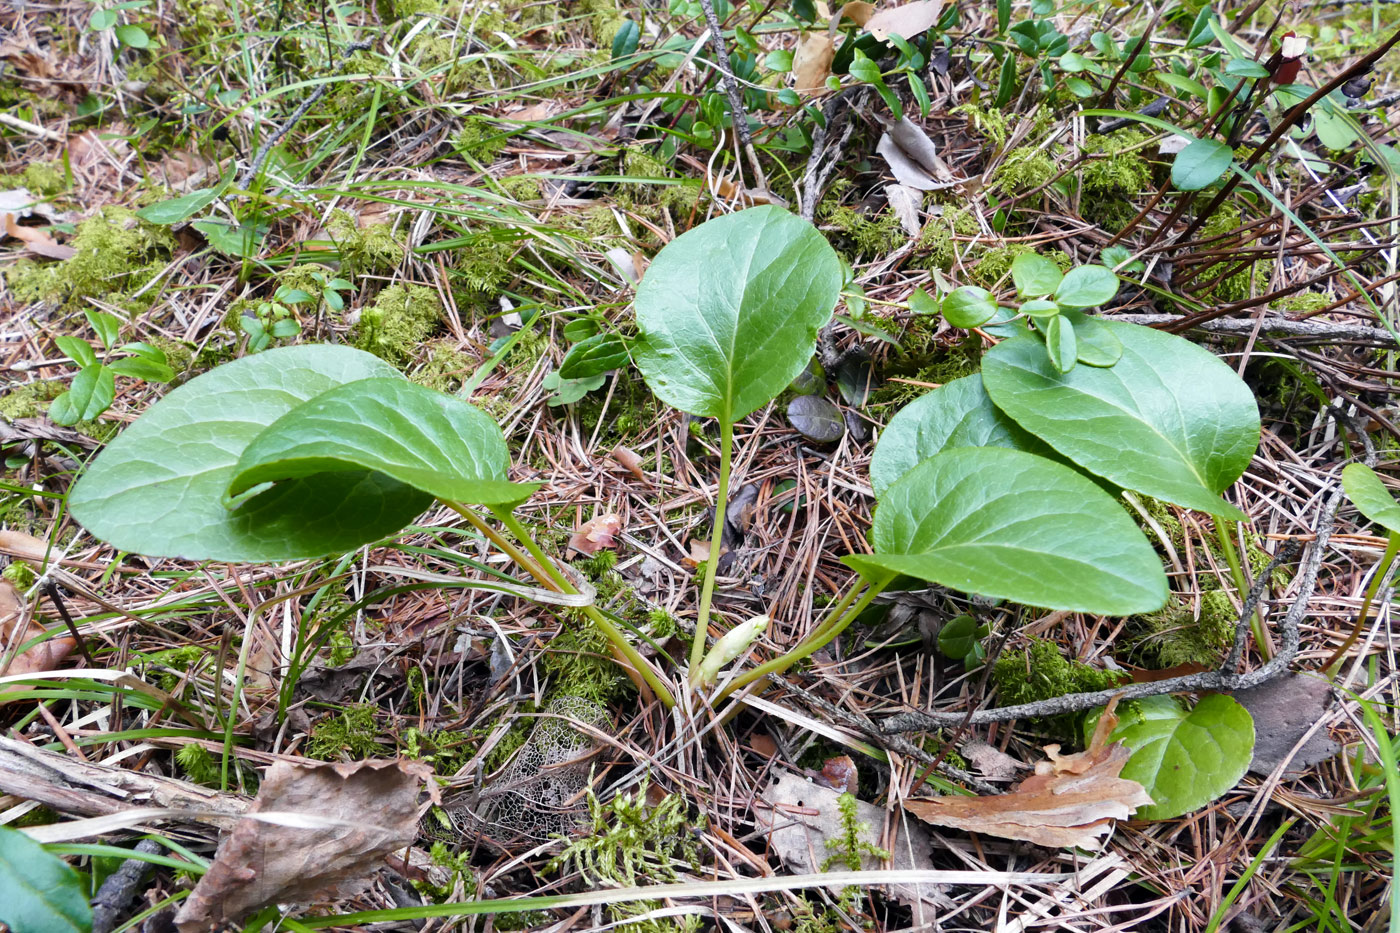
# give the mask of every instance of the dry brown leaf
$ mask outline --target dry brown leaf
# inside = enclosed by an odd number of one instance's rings
[[[834,37],[840,22],[844,18],[848,18],[859,26],[864,27],[870,19],[874,13],[874,4],[862,0],[851,0],[840,8],[835,16],[831,18],[829,33]]]
[[[922,228],[920,213],[922,202],[922,194],[914,188],[900,184],[889,184],[883,188],[889,206],[905,233],[912,237],[917,236]]]
[[[28,251],[43,257],[59,260],[65,260],[75,255],[76,251],[73,247],[58,243],[48,232],[40,228],[21,226],[14,214],[6,213],[3,217],[5,231],[7,235],[24,242]]]
[[[17,557],[35,564],[41,564],[48,553],[48,542],[28,534],[14,530],[0,530],[0,551],[13,557]]]
[[[8,580],[0,579],[0,661],[11,650],[37,637],[44,635],[47,630],[33,617],[26,619],[24,600],[15,585]],[[18,654],[10,663],[5,673],[9,676],[43,673],[58,668],[76,648],[76,643],[69,635],[50,638]],[[26,689],[23,685],[0,686],[0,704],[5,703],[4,694]]]
[[[907,800],[904,808],[926,822],[1054,847],[1098,848],[1115,819],[1126,819],[1139,807],[1154,802],[1139,783],[1118,777],[1132,752],[1121,743],[1104,744],[1117,721],[1113,701],[1100,719],[1089,748],[1084,752],[1062,756],[1057,745],[1046,746],[1047,759],[1035,765],[1035,774],[1007,795],[980,797],[947,797],[930,800]]]
[[[828,759],[824,764],[821,772],[820,779],[827,786],[840,792],[856,793],[858,785],[858,773],[855,763],[849,756],[842,755]]]
[[[922,191],[938,190],[954,186],[958,181],[944,161],[938,156],[935,144],[917,124],[904,117],[889,127],[877,144],[877,153],[885,159],[900,184]]]
[[[914,0],[916,1],[895,8],[883,10],[871,16],[863,25],[875,38],[883,42],[892,34],[897,34],[903,38],[912,41],[937,23],[943,6],[942,0]]]
[[[616,547],[616,537],[620,532],[622,526],[620,516],[610,512],[595,517],[582,525],[571,535],[568,544],[569,549],[590,556],[594,555],[600,550]]]
[[[439,795],[430,765],[404,760],[379,760],[306,766],[279,761],[271,766],[248,813],[221,843],[215,860],[175,917],[181,933],[197,933],[225,927],[270,904],[302,904],[329,897],[345,897],[363,888],[387,855],[411,846],[417,834],[420,789],[426,789],[435,803]]]
[[[982,740],[973,740],[966,743],[960,750],[963,757],[988,781],[999,782],[1012,782],[1019,772],[1025,770],[1027,765]]]
[[[840,851],[846,828],[838,804],[841,791],[814,783],[801,776],[780,771],[777,779],[761,796],[761,803],[755,807],[755,823],[789,872],[806,874],[824,871],[827,858]],[[898,870],[932,870],[932,840],[928,830],[912,821],[899,819],[889,867]],[[890,893],[904,903],[916,906],[916,922],[921,908],[949,906],[951,902],[938,885],[925,883],[890,885]],[[861,840],[877,846],[886,814],[878,807],[857,799],[855,805],[857,821],[867,827],[860,831]],[[873,870],[885,867],[868,852],[861,852],[862,870]]]
[[[803,35],[799,38],[793,61],[794,89],[800,94],[814,95],[825,90],[825,82],[830,73],[831,66],[835,53],[835,43],[828,34],[821,32],[812,32]]]
[[[710,554],[710,539],[696,537],[690,539],[687,543],[689,554],[681,558],[681,564],[690,569],[694,569],[707,562]],[[731,549],[721,543],[720,558]]]
[[[645,480],[645,474],[642,468],[642,457],[626,446],[619,445],[612,452],[613,459],[622,466],[638,480]]]

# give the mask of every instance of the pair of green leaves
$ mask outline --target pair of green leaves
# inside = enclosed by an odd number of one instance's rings
[[[495,422],[468,403],[406,381],[397,371],[372,355],[346,347],[313,345],[273,349],[223,365],[170,392],[103,450],[69,494],[71,512],[94,535],[119,549],[148,555],[231,561],[294,560],[342,553],[394,533],[427,508],[433,498],[503,507],[527,498],[537,487],[512,483],[506,477],[510,454]]]
[[[166,383],[175,377],[162,350],[143,342],[131,342],[115,348],[121,324],[120,318],[106,312],[88,311],[84,313],[98,336],[104,350],[105,361],[100,360],[91,345],[84,340],[69,336],[55,337],[55,343],[59,350],[72,359],[80,370],[73,380],[70,389],[53,400],[49,414],[54,423],[68,426],[96,418],[108,409],[115,399],[115,376],[120,375],[149,382]],[[128,355],[112,359],[113,352]]]
[[[1119,283],[1116,275],[1105,266],[1094,264],[1078,266],[1064,274],[1051,259],[1035,253],[1022,253],[1013,262],[1011,272],[1018,294],[1024,300],[1019,309],[1035,326],[1035,331],[1044,341],[1045,353],[1058,371],[1069,372],[1079,363],[1103,367],[1112,366],[1121,356],[1122,348],[1111,331],[1081,311],[1110,301],[1117,292]],[[1001,311],[990,291],[974,286],[963,286],[949,293],[942,302],[944,317],[954,326],[964,328],[978,327],[992,320]]]
[[[963,590],[1049,608],[1123,615],[1154,610],[1166,602],[1167,586],[1160,562],[1147,540],[1115,500],[1084,473],[1112,485],[1227,518],[1245,517],[1219,497],[1247,467],[1259,439],[1259,417],[1252,391],[1218,358],[1182,338],[1127,323],[1100,322],[1122,346],[1121,359],[1111,367],[1078,367],[1064,374],[1051,365],[1038,338],[1026,333],[1002,342],[984,356],[982,373],[956,380],[908,405],[887,425],[872,457],[870,478],[879,502],[873,529],[875,554],[848,557],[846,562],[869,577],[903,573]]]

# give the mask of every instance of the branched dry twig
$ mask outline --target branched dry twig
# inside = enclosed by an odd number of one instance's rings
[[[1343,494],[1339,485],[1323,508],[1315,539],[1304,563],[1297,597],[1285,616],[1281,626],[1282,644],[1274,658],[1258,669],[1244,673],[1235,673],[1228,664],[1239,661],[1234,648],[1226,665],[1217,670],[1098,691],[1072,694],[1024,704],[965,712],[930,713],[913,711],[890,716],[879,725],[884,732],[925,731],[955,726],[966,721],[972,725],[1026,718],[1058,716],[1106,705],[1112,698],[1133,699],[1183,692],[1243,690],[1269,681],[1284,671],[1299,650],[1299,627],[1308,607]],[[1248,618],[1273,572],[1287,559],[1290,549],[1284,547],[1259,576],[1246,599],[1237,624],[1236,644],[1240,652]]]
[[[742,95],[729,63],[729,54],[723,38],[722,30],[712,0],[700,0],[705,15],[715,59],[715,67],[720,71],[721,83],[727,97],[735,130],[748,158],[754,179],[755,187],[760,191],[768,191],[766,179],[754,148]]]
[[[844,90],[832,98],[823,109],[823,119],[814,132],[812,150],[801,182],[799,215],[810,222],[814,221],[816,207],[831,177],[840,165],[840,158],[855,128],[855,121],[850,117],[866,107],[874,90],[867,84]]]

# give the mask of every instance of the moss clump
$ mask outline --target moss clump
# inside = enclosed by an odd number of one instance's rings
[[[1258,260],[1224,277],[1209,287],[1202,289],[1198,296],[1215,303],[1226,303],[1243,300],[1252,294],[1266,291],[1274,264],[1274,260]],[[1240,208],[1232,204],[1222,204],[1202,227],[1200,234],[1202,239],[1227,235],[1237,230],[1241,225],[1242,219]],[[1205,271],[1194,281],[1198,283],[1208,283],[1240,264],[1234,258],[1226,258]],[[1217,248],[1232,245],[1229,239],[1213,245]]]
[[[498,131],[493,124],[481,117],[469,116],[463,120],[463,126],[453,135],[451,143],[454,150],[465,159],[486,164],[494,161],[506,144],[509,134]]]
[[[1054,642],[1033,638],[1027,648],[1004,652],[993,665],[992,680],[997,689],[1001,705],[1016,705],[1050,699],[1072,693],[1098,691],[1115,686],[1127,679],[1126,673],[1097,668],[1079,661],[1067,659]],[[1068,727],[1067,722],[1055,724]]]
[[[632,793],[620,793],[604,805],[589,788],[588,803],[591,825],[587,834],[573,841],[546,866],[546,871],[578,871],[585,885],[592,887],[631,887],[680,882],[675,863],[689,864],[698,871],[699,845],[689,830],[684,796],[671,793],[653,808],[647,805],[647,779]],[[701,929],[701,917],[693,915],[667,920],[652,920],[630,923],[626,920],[657,909],[660,903],[640,901],[608,906],[611,918],[631,933],[688,933]]]
[[[1317,292],[1304,292],[1286,296],[1271,302],[1269,306],[1271,310],[1304,313],[1319,311],[1334,303],[1335,299],[1329,295]]]
[[[1227,594],[1219,589],[1202,593],[1199,619],[1194,617],[1191,604],[1175,597],[1162,610],[1134,618],[1132,625],[1132,644],[1136,659],[1148,667],[1167,668],[1189,663],[1215,668],[1221,660],[1224,651],[1232,643],[1237,615]]]
[[[401,365],[413,358],[418,349],[440,324],[444,310],[436,292],[429,287],[401,284],[392,285],[382,290],[371,305],[363,309],[351,332],[353,345],[396,365]]]
[[[1090,156],[1081,169],[1081,208],[1088,219],[1110,230],[1119,231],[1137,214],[1138,209],[1133,200],[1152,184],[1152,167],[1138,149],[1150,138],[1147,133],[1135,130],[1120,130],[1108,135],[1089,135],[1084,143],[1084,152]]]
[[[1050,181],[1057,171],[1057,165],[1051,153],[1040,147],[1025,147],[1008,153],[1002,163],[994,170],[990,187],[994,190],[1014,194],[1038,188]]]
[[[476,236],[458,254],[458,262],[452,270],[454,285],[463,286],[468,303],[493,296],[510,280],[516,244],[513,240],[500,239],[490,235],[481,234]]]
[[[580,0],[575,7],[577,11],[587,16],[593,39],[600,48],[610,48],[614,38],[626,19],[618,7],[616,0]]]
[[[837,229],[854,248],[852,256],[877,257],[893,251],[906,242],[907,237],[893,211],[886,211],[871,217],[854,208],[825,204],[820,212],[823,221]]]
[[[995,144],[998,149],[1005,145],[1010,132],[1010,119],[1007,113],[998,108],[973,104],[965,104],[954,108],[949,112],[966,116],[972,130]]]
[[[0,416],[10,422],[17,419],[38,417],[46,411],[50,402],[65,391],[65,386],[58,381],[40,381],[9,387],[0,394]]]
[[[550,697],[571,696],[585,699],[604,707],[620,699],[632,686],[613,657],[608,639],[591,621],[580,613],[565,622],[560,634],[553,639],[541,662],[543,669],[550,678]]]
[[[374,717],[377,708],[372,704],[353,704],[330,714],[314,726],[304,748],[307,757],[323,760],[360,760],[378,756],[384,752],[378,740],[379,729]]]
[[[0,573],[0,577],[10,582],[19,590],[26,590],[33,586],[38,577],[35,571],[28,563],[17,559],[11,561]]]
[[[78,225],[72,244],[76,254],[63,262],[42,264],[21,259],[5,271],[6,282],[21,305],[43,301],[62,302],[77,308],[86,297],[96,297],[134,312],[144,310],[157,297],[158,289],[148,289],[137,299],[129,295],[143,288],[164,269],[174,248],[174,238],[167,228],[145,223],[127,208],[108,206]]]
[[[955,343],[930,345],[932,331],[939,323],[934,315],[916,319],[885,367],[886,382],[871,394],[868,404],[873,408],[884,406],[900,407],[929,392],[925,386],[896,381],[887,377],[898,377],[920,383],[941,385],[979,371],[983,349],[981,338],[971,332]],[[921,331],[929,331],[930,337],[921,339]]]
[[[4,176],[0,186],[7,187],[14,185],[22,186],[33,194],[48,197],[52,197],[64,191],[67,186],[66,179],[60,163],[38,162],[29,165],[21,172],[14,175]]]
[[[391,271],[403,261],[406,255],[406,248],[394,236],[389,224],[377,222],[361,228],[347,212],[338,209],[332,211],[325,224],[325,228],[335,242],[343,265],[347,273],[354,275],[365,274],[385,274]]]
[[[456,392],[471,375],[478,364],[475,358],[460,350],[455,340],[441,339],[427,343],[427,361],[409,376],[415,382],[441,392]]]
[[[499,184],[506,195],[517,201],[530,201],[539,200],[542,196],[542,186],[539,177],[527,175],[513,175],[500,180]]]
[[[971,238],[982,234],[980,226],[967,208],[954,209],[944,206],[941,214],[933,217],[926,223],[920,234],[916,249],[928,254],[928,269],[950,270],[959,256],[966,258],[975,248],[972,244],[956,242],[955,237]]]

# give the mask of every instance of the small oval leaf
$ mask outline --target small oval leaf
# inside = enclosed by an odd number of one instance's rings
[[[626,341],[616,333],[598,333],[584,339],[572,346],[561,363],[559,370],[562,379],[580,379],[592,377],[627,365],[629,358]]]
[[[845,431],[844,419],[839,408],[828,400],[816,395],[798,395],[792,399],[787,408],[787,417],[793,428],[810,441],[821,444],[833,443],[840,440]]]
[[[1012,277],[1019,295],[1024,298],[1040,298],[1054,293],[1064,276],[1057,264],[1048,258],[1037,253],[1029,252],[1016,256],[1011,267]]]
[[[1100,305],[1112,299],[1117,293],[1119,282],[1117,275],[1105,266],[1094,264],[1087,264],[1076,267],[1066,274],[1055,291],[1055,300],[1062,308],[1077,309]]]
[[[150,223],[162,225],[170,225],[184,221],[201,212],[213,202],[218,195],[218,188],[204,188],[176,198],[147,205],[136,212],[138,217]]]
[[[1199,190],[1217,181],[1228,171],[1233,158],[1233,151],[1225,144],[1215,139],[1195,139],[1177,154],[1171,169],[1171,179],[1174,186],[1183,191],[1194,191]]]
[[[1073,326],[1078,344],[1077,355],[1078,361],[1087,365],[1101,367],[1114,366],[1122,356],[1122,344],[1110,329],[1104,326],[1102,322],[1079,311],[1062,311],[1067,323]]]
[[[1022,451],[986,447],[947,450],[922,462],[885,490],[875,513],[872,536],[875,554],[845,556],[843,561],[867,577],[878,579],[904,574],[968,592],[1046,608],[1119,615],[1153,611],[1165,604],[1169,589],[1159,558],[1139,528],[1108,494],[1070,468]]]
[[[521,502],[539,486],[511,483],[506,475],[510,456],[501,430],[491,418],[467,402],[396,377],[373,377],[336,387],[287,412],[261,432],[242,452],[227,490],[232,498],[264,484],[342,471],[365,470],[378,472],[437,498],[460,503],[498,505]]]
[[[1221,694],[1209,694],[1188,712],[1171,696],[1152,697],[1134,702],[1109,737],[1128,746],[1134,752],[1119,777],[1141,783],[1155,803],[1136,810],[1135,819],[1158,820],[1171,819],[1204,806],[1227,792],[1243,778],[1250,764],[1255,740],[1254,722],[1248,711],[1232,698]]]
[[[649,386],[665,403],[693,415],[713,417],[732,422],[767,404],[795,378],[812,356],[819,329],[830,320],[842,286],[841,261],[823,236],[809,223],[775,206],[760,206],[710,220],[677,238],[656,255],[637,290],[635,305],[641,336],[633,347],[633,357]]]
[[[1123,345],[1122,357],[1112,368],[1078,367],[1066,374],[1053,370],[1039,341],[1029,336],[1015,337],[996,346],[984,356],[982,374],[985,387],[994,403],[1026,430],[1045,441],[1074,463],[1125,488],[1187,507],[1240,521],[1248,517],[1219,497],[1246,469],[1259,442],[1260,420],[1254,394],[1234,372],[1212,354],[1183,338],[1141,326],[1101,320]]]
[[[1051,363],[1060,373],[1066,373],[1072,370],[1077,362],[1077,340],[1073,326],[1062,315],[1056,315],[1043,322],[1047,353]]]
[[[979,326],[992,318],[997,312],[998,306],[988,290],[973,286],[962,286],[949,293],[943,300],[942,307],[944,316],[952,326],[966,329]]]
[[[1400,506],[1384,485],[1378,474],[1366,464],[1354,463],[1346,466],[1342,473],[1343,488],[1348,499],[1366,518],[1393,533],[1400,533]]]

